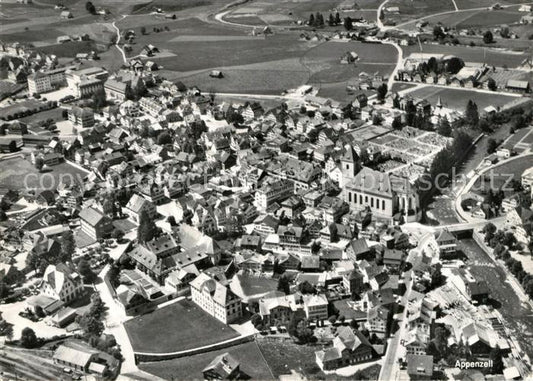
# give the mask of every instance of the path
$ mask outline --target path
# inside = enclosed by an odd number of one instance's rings
[[[384,2],[380,4],[377,10],[376,18],[376,22],[378,27],[380,30],[384,30],[388,28],[389,27],[385,27],[380,18],[381,13],[382,15],[382,10],[384,6],[388,3],[389,0],[385,0]]]
[[[112,21],[114,22],[111,24],[116,31],[117,33],[117,38],[115,44],[116,47],[120,52],[123,58],[123,61],[127,66],[128,62],[125,52],[122,47],[119,46],[119,44],[121,37],[120,30],[116,25],[116,21]],[[128,15],[123,15],[122,19],[126,18],[127,16]]]

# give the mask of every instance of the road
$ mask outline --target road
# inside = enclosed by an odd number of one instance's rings
[[[383,381],[390,381],[397,380],[399,371],[398,352],[401,340],[404,335],[407,324],[407,308],[404,308],[399,324],[399,328],[394,335],[389,341],[386,354],[383,363],[378,380]],[[404,295],[402,305],[407,306],[406,300],[407,301],[411,293],[413,280],[411,278]]]
[[[389,28],[387,27],[385,27],[380,18],[380,16],[382,13],[382,11],[383,7],[387,4],[389,0],[385,0],[384,2],[380,4],[377,10],[376,17],[376,23],[378,27],[381,30],[385,30]]]
[[[104,281],[103,281],[96,285],[96,287],[102,300],[108,308],[105,319],[105,333],[113,334],[117,342],[120,346],[124,360],[121,366],[121,374],[134,373],[139,371],[135,363],[134,352],[123,324],[127,317],[114,300],[109,290]],[[103,280],[111,267],[107,264],[98,275]]]

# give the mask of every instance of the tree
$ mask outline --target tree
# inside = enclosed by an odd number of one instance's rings
[[[72,256],[75,251],[76,245],[72,231],[68,230],[61,237],[61,245],[60,258],[58,258],[58,261],[63,263],[68,262],[72,260]]]
[[[487,82],[487,86],[491,91],[495,91],[497,90],[497,86],[496,82],[493,78],[489,78]]]
[[[277,286],[278,291],[284,292],[287,295],[291,294],[290,293],[290,286],[288,278],[284,276],[281,276],[278,281],[278,288]]]
[[[172,138],[168,132],[167,131],[163,131],[165,132],[160,133],[158,137],[157,142],[160,145],[164,145],[172,143]]]
[[[88,312],[83,315],[76,318],[76,321],[80,326],[87,336],[100,336],[104,329],[104,325],[97,317],[92,315]]]
[[[263,321],[260,315],[256,313],[251,317],[251,321],[254,326],[256,328],[263,323]]]
[[[6,221],[7,219],[7,215],[5,211],[4,210],[0,210],[0,222]]]
[[[9,340],[11,340],[13,337],[14,332],[13,329],[13,325],[4,320],[0,317],[0,336],[4,336]]]
[[[20,341],[21,345],[25,348],[33,348],[37,346],[39,341],[35,333],[31,328],[27,327],[22,330],[21,335]]]
[[[491,240],[494,235],[497,229],[495,225],[494,224],[489,222],[483,227],[482,232],[485,236],[485,241],[488,242]]]
[[[435,25],[433,31],[434,39],[437,40],[443,39],[446,35],[443,30],[443,29],[441,25]]]
[[[329,16],[328,21],[328,25],[330,26],[334,26],[335,24],[335,19],[332,13],[330,13]]]
[[[316,22],[314,14],[311,13],[309,17],[308,24],[310,26],[314,27]]]
[[[461,70],[464,66],[464,62],[459,58],[457,57],[453,57],[447,62],[446,69],[447,73],[455,74]]]
[[[94,15],[95,13],[96,15],[96,9],[92,2],[88,1],[87,3],[86,1],[85,7],[88,12]]]
[[[146,34],[146,27],[142,26],[140,29],[141,34],[144,35]]]
[[[402,128],[401,117],[397,116],[398,117],[395,117],[392,123],[392,128],[395,130],[401,130]]]
[[[489,44],[494,42],[494,40],[492,32],[489,30],[485,32],[483,36],[483,41],[485,44]]]
[[[378,100],[383,101],[384,101],[386,95],[388,90],[387,84],[386,83],[382,83],[377,89],[377,94]]]
[[[81,274],[83,278],[85,283],[93,283],[96,278],[96,275],[92,270],[89,263],[85,259],[81,259],[78,264],[77,268],[79,273]]]
[[[305,281],[301,283],[298,286],[299,291],[303,294],[312,294],[316,292],[316,288],[307,281]]]
[[[346,17],[344,20],[344,27],[347,31],[351,31],[353,28],[353,22],[351,18],[352,17]]]
[[[451,136],[452,132],[451,124],[449,122],[446,116],[439,121],[438,130],[437,130],[440,135],[448,137]]]
[[[489,138],[487,142],[487,153],[490,154],[494,153],[496,150],[498,146],[498,142],[494,139],[493,138]]]
[[[8,296],[10,292],[10,288],[8,284],[6,282],[2,281],[0,283],[0,298],[4,298]]]
[[[153,220],[145,210],[143,210],[139,218],[139,225],[137,231],[137,236],[139,243],[143,243],[147,242],[151,240],[156,236],[157,232],[157,228]]]
[[[479,122],[479,114],[477,104],[471,100],[469,100],[466,107],[464,119],[465,119],[466,123],[472,126],[477,126]]]
[[[502,374],[504,369],[504,367],[502,355],[501,350],[497,347],[493,349],[492,349],[489,356],[490,360],[492,360],[492,364],[491,373],[494,374]]]
[[[36,169],[40,172],[44,166],[44,162],[43,158],[39,157],[38,156],[35,160],[35,164],[34,164]]]
[[[92,97],[93,103],[94,106],[96,110],[100,110],[102,108],[106,106],[107,102],[105,90],[101,88],[95,92]]]
[[[339,12],[336,12],[335,17],[335,25],[340,25],[342,21],[341,20]]]

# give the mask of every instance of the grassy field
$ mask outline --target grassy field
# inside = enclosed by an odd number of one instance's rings
[[[497,94],[486,93],[450,88],[428,86],[409,92],[409,95],[414,97],[428,100],[433,105],[437,103],[439,97],[441,97],[444,106],[459,111],[464,112],[467,103],[470,99],[474,100],[477,105],[480,112],[487,106],[492,105],[496,107],[503,106],[516,98],[509,96]]]
[[[86,172],[82,171],[67,163],[63,163],[50,167],[50,171],[46,171],[41,173],[32,165],[30,161],[19,158],[0,161],[0,187],[14,190],[31,189],[56,189],[61,181],[69,185],[73,181],[80,181],[86,176]]]
[[[125,326],[134,351],[160,353],[181,351],[215,343],[238,337],[238,333],[228,326],[222,323],[199,308],[192,301],[182,300],[171,305],[157,310],[151,313],[137,317],[126,322]]]
[[[143,363],[139,365],[142,370],[167,380],[181,380],[186,381],[203,379],[202,370],[217,356],[227,352],[237,360],[241,364],[240,370],[253,380],[271,380],[275,379],[272,375],[268,366],[262,357],[260,350],[255,342],[249,342],[220,350],[166,361],[147,363]]]
[[[484,62],[488,65],[500,67],[506,65],[510,68],[514,68],[520,65],[527,56],[526,54],[520,53],[512,53],[475,47],[438,45],[423,44],[423,53],[440,53],[448,55],[455,55],[468,62]],[[418,45],[413,45],[411,46],[402,47],[405,57],[414,52],[419,52],[420,50]]]
[[[461,21],[456,24],[451,24],[459,28],[464,28],[483,27],[499,25],[504,24],[513,24],[519,22],[521,17],[523,16],[523,12],[518,12],[517,10],[511,11],[504,10],[494,11],[485,10],[487,11],[480,11]]]
[[[73,41],[64,43],[60,44],[57,44],[41,47],[38,49],[42,52],[46,54],[54,54],[58,56],[65,57],[69,57],[73,58],[79,53],[89,53],[92,51],[97,51],[94,41]]]
[[[322,346],[298,345],[291,341],[277,342],[279,341],[272,341],[258,340],[258,344],[261,351],[272,372],[276,378],[284,374],[290,374],[292,369],[301,373],[306,377],[310,379],[316,379],[320,377],[324,378],[324,374],[315,362],[315,352],[323,348]]]
[[[489,3],[485,0],[455,0],[456,3],[459,9],[482,8],[491,6],[494,3]],[[500,1],[497,3],[504,5],[519,4],[525,2],[522,0],[502,0],[504,1]]]

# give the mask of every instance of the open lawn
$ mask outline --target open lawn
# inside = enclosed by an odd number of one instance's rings
[[[477,62],[481,63],[485,62],[487,65],[501,67],[505,65],[510,68],[514,68],[518,66],[527,58],[526,54],[521,53],[501,51],[501,50],[486,49],[479,47],[455,46],[439,45],[423,44],[423,53],[440,53],[448,55],[454,55],[468,62]],[[418,44],[410,46],[402,47],[404,54],[406,58],[409,54],[420,51]]]
[[[72,181],[80,181],[85,177],[87,173],[67,163],[63,163],[50,167],[49,171],[45,171],[41,173],[33,166],[29,160],[17,158],[5,160],[0,161],[0,187],[14,190],[31,189],[56,189],[62,180],[65,184],[71,184]]]
[[[62,116],[63,109],[59,107],[55,108],[28,116],[18,119],[19,121],[30,124],[34,124],[38,125],[40,121],[45,121],[48,119],[52,119],[57,122],[58,121],[62,121],[64,120]]]
[[[310,379],[315,379],[325,376],[315,361],[315,352],[322,349],[321,345],[311,346],[313,345],[297,345],[292,340],[284,341],[270,341],[258,339],[258,344],[261,351],[272,372],[276,378],[285,374],[290,374],[292,369],[301,373],[306,377]]]
[[[74,58],[78,53],[89,53],[97,50],[94,41],[72,41],[69,42],[40,47],[39,50],[44,53],[49,54],[54,54],[61,57],[70,57]]]
[[[202,310],[191,301],[185,299],[145,315],[139,316],[124,323],[134,351],[157,353],[175,352],[200,347],[238,337],[238,333],[228,326],[222,323]]]
[[[400,15],[406,15],[420,17],[440,12],[452,11],[455,10],[452,0],[433,0],[429,1],[425,0],[392,0],[386,4],[385,8],[397,6],[400,11]]]
[[[464,9],[488,7],[492,5],[494,3],[487,2],[487,0],[455,0],[456,3],[459,9]],[[523,0],[504,0],[498,2],[499,4],[506,5],[525,3],[524,2]]]
[[[240,370],[253,380],[271,380],[275,379],[272,375],[268,366],[262,357],[260,350],[255,342],[249,342],[220,350],[200,354],[166,361],[143,363],[139,365],[142,370],[168,380],[199,380],[203,378],[202,371],[216,356],[227,352],[237,360],[241,365]]]

